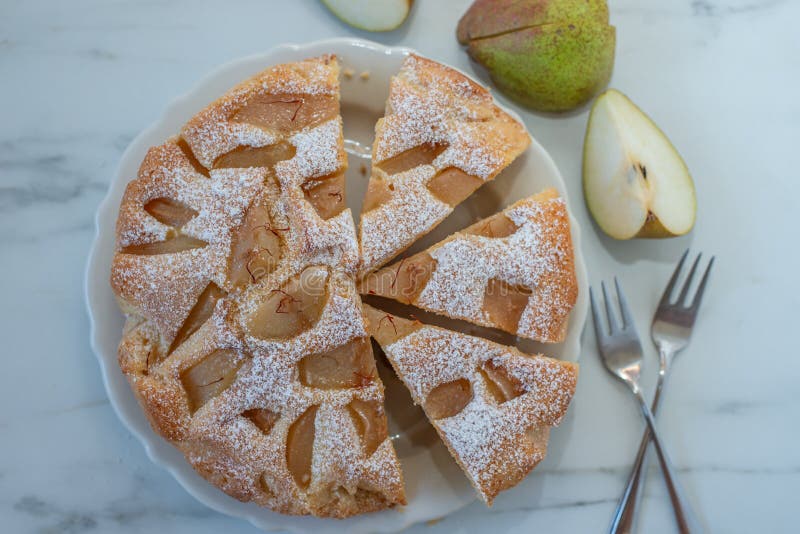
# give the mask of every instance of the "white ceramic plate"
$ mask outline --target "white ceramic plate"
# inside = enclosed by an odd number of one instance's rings
[[[371,145],[375,120],[383,114],[390,76],[399,70],[402,60],[411,50],[354,39],[336,39],[300,45],[282,45],[268,52],[241,59],[222,66],[169,106],[158,122],[141,133],[125,151],[106,197],[99,207],[96,220],[97,233],[89,259],[86,276],[86,296],[91,328],[91,343],[99,362],[110,401],[122,421],[143,444],[152,461],[168,470],[190,494],[218,512],[246,519],[263,530],[282,529],[294,532],[313,530],[318,533],[346,530],[351,533],[374,532],[395,532],[416,523],[444,516],[473,501],[475,496],[471,487],[399,382],[384,368],[381,374],[386,383],[390,426],[405,475],[408,505],[403,508],[375,513],[340,521],[280,515],[250,503],[241,503],[227,496],[196,474],[178,451],[151,429],[117,364],[117,347],[124,322],[108,282],[114,244],[114,230],[119,204],[127,183],[134,177],[148,148],[177,133],[186,120],[238,82],[273,64],[294,61],[327,53],[336,53],[345,69],[352,69],[354,77],[343,77],[341,95],[345,137],[367,147]],[[462,205],[441,225],[411,250],[418,250],[469,224],[545,187],[555,187],[566,197],[564,182],[551,158],[534,139],[531,148],[493,182],[482,188]],[[524,351],[540,350],[552,356],[574,361],[578,358],[581,334],[587,311],[587,274],[580,250],[580,234],[575,218],[571,219],[579,290],[578,302],[571,316],[567,340],[562,344],[543,347],[530,343],[517,343]],[[367,181],[364,174],[370,162],[351,154],[348,175],[348,201],[357,217]],[[559,432],[569,432],[568,427],[554,432],[560,441],[569,436],[559,436]]]

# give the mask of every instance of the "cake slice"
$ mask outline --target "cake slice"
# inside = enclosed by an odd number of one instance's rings
[[[274,66],[239,84],[192,118],[177,136],[148,151],[137,176],[127,187],[120,209],[111,284],[127,317],[119,348],[119,364],[155,430],[172,443],[200,475],[232,497],[285,513],[339,518],[405,504],[402,472],[387,430],[383,385],[378,377],[355,280],[358,252],[354,222],[344,203],[343,177],[346,166],[339,106],[338,62],[332,55]]]
[[[409,390],[415,403],[421,406],[447,447],[482,499],[488,504],[502,491],[515,486],[545,457],[550,427],[558,425],[564,416],[575,390],[579,366],[538,355],[532,357],[512,348],[483,339],[405,319],[365,306],[370,333],[382,348],[397,374]]]
[[[385,117],[378,121],[373,149],[371,174],[362,210],[360,225],[361,262],[360,271],[362,275],[382,266],[436,226],[460,203],[479,187],[492,179],[528,147],[530,139],[523,125],[499,108],[488,91],[459,72],[433,61],[412,54],[405,61],[399,73],[392,78]]]
[[[548,189],[538,194],[521,200],[500,212],[448,237],[424,251],[370,274],[361,280],[360,293],[390,298],[450,317],[501,330],[523,337],[543,342],[559,342],[565,339],[569,314],[577,299],[577,286],[568,214],[565,203],[555,189]]]

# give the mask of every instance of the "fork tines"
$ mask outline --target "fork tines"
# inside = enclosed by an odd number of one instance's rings
[[[601,281],[601,287],[608,325],[608,330],[601,325],[601,316],[592,290],[590,287],[590,297],[593,319],[598,335],[612,335],[618,332],[624,331],[634,326],[631,312],[624,294],[621,289],[617,278],[614,276],[614,282],[621,315],[622,327],[617,324],[616,313],[613,308],[612,300],[609,296],[605,283]]]
[[[672,298],[672,294],[690,249],[687,249],[682,256],[673,273],[663,294],[659,304],[659,308],[671,307],[676,308],[684,308],[692,311],[696,311],[700,305],[711,270],[714,263],[715,257],[712,256],[708,264],[698,287],[692,299],[691,303],[686,303],[690,288],[702,256],[702,253],[698,254],[688,274],[678,297],[673,303]]]

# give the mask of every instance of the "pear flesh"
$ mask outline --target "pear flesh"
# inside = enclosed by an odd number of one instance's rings
[[[356,28],[373,32],[381,32],[393,30],[400,26],[406,19],[411,7],[412,0],[322,0],[323,4],[344,22]]]
[[[650,118],[621,92],[612,89],[599,96],[592,108],[584,141],[583,178],[584,193],[588,208],[597,223],[606,234],[617,239],[629,239],[635,237],[671,237],[688,233],[694,225],[696,214],[696,198],[693,180],[683,159],[666,136]]]

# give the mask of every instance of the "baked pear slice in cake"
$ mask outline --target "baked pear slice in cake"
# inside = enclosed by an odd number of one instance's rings
[[[433,61],[412,54],[407,58],[398,74],[392,78],[385,116],[376,125],[371,174],[362,209],[360,226],[361,262],[360,271],[362,275],[379,268],[433,229],[460,203],[479,187],[492,179],[529,146],[530,138],[525,127],[495,104],[490,92],[459,72]]]
[[[480,221],[423,251],[366,276],[360,281],[360,292],[389,298],[449,317],[499,329],[519,336],[543,342],[559,342],[565,339],[569,314],[577,299],[577,283],[568,214],[565,203],[555,189],[548,189],[538,194],[518,201],[501,212]]]
[[[415,403],[421,406],[443,441],[482,499],[489,505],[501,491],[514,487],[545,457],[550,428],[559,424],[566,412],[575,390],[578,373],[578,365],[537,355],[527,355],[513,348],[483,339],[405,319],[365,306],[370,334],[380,345],[397,374],[409,390]]]

